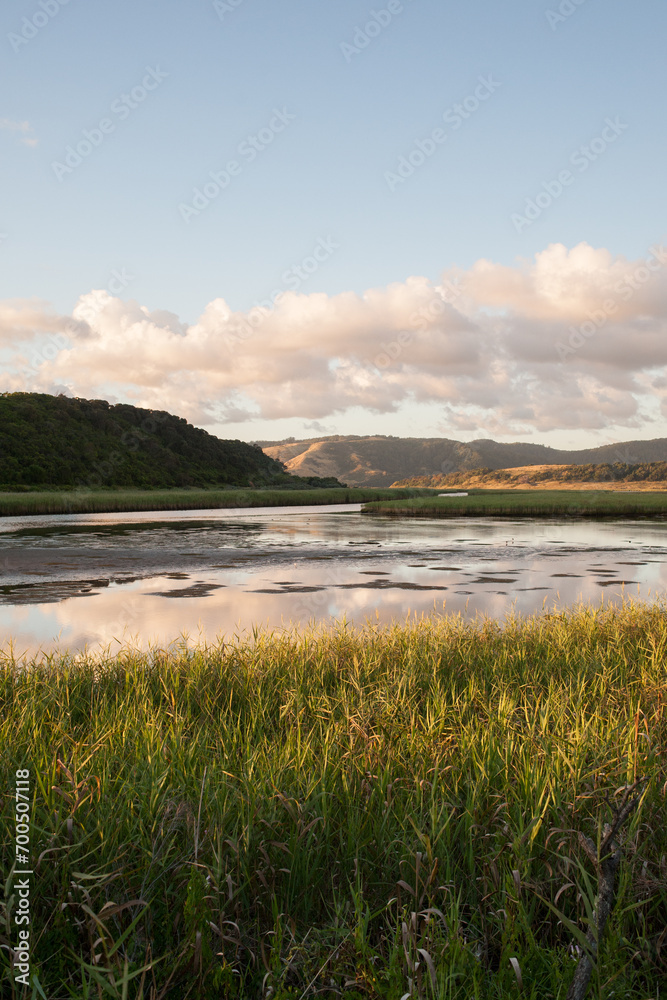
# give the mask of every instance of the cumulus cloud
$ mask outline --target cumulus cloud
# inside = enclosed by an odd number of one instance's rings
[[[178,413],[199,424],[297,417],[314,422],[333,418],[355,407],[387,414],[413,402],[439,404],[444,425],[458,431],[478,426],[495,435],[564,429],[640,428],[645,425],[650,402],[657,397],[667,412],[667,252],[659,244],[634,262],[584,243],[570,249],[558,243],[511,267],[480,259],[468,270],[451,268],[435,284],[420,276],[360,294],[301,294],[286,290],[270,308],[259,306],[247,312],[234,312],[221,297],[209,303],[196,323],[187,327],[170,311],[151,311],[134,301],[123,301],[102,290],[82,294],[70,317],[56,316],[43,302],[0,302],[0,342],[16,347],[15,370],[8,387],[47,391],[64,384],[73,395],[115,398]],[[49,333],[59,341],[57,350],[21,373],[29,341]]]
[[[79,326],[70,317],[60,316],[53,312],[48,303],[38,299],[7,299],[0,301],[0,345],[5,346],[22,344],[34,336],[46,332],[56,333],[66,330],[70,325],[74,328]]]

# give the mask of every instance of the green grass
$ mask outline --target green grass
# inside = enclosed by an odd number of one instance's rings
[[[289,489],[217,489],[213,489],[116,490],[37,491],[24,493],[8,492],[0,493],[0,516],[17,516],[21,515],[181,510],[298,505],[303,506],[327,504],[362,503],[376,498],[413,497],[431,494],[431,490],[411,488],[397,490],[365,488]]]
[[[629,494],[590,490],[471,490],[466,497],[439,498],[435,496],[399,500],[390,503],[383,501],[367,503],[361,512],[400,517],[422,517],[435,518],[458,517],[580,517],[591,518],[614,517],[661,517],[667,515],[667,492],[658,492]]]
[[[5,659],[0,665],[0,775],[3,784],[2,867],[7,882],[0,906],[0,993],[14,998],[7,947],[16,941],[12,887],[15,768],[31,769],[33,970],[47,998],[192,998],[383,997],[400,1000],[411,987],[424,998],[564,998],[575,964],[569,952],[575,938],[549,904],[582,929],[595,892],[589,864],[576,846],[578,830],[596,839],[616,789],[642,775],[648,779],[641,803],[625,828],[618,900],[606,932],[590,997],[656,998],[667,971],[666,677],[667,611],[664,605],[621,605],[504,621],[437,616],[394,627],[257,633],[251,641],[197,650],[138,652],[128,649],[115,658],[48,658],[22,666]],[[511,958],[520,965],[524,986],[519,993]]]

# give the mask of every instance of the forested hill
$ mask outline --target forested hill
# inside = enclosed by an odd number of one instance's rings
[[[104,400],[89,400],[33,393],[0,393],[0,488],[14,489],[34,486],[85,487],[172,487],[221,485],[248,486],[307,484],[285,473],[281,464],[256,447],[237,440],[222,440],[167,412],[147,410],[124,404],[111,405]]]

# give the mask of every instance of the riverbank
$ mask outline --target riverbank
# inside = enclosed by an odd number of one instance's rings
[[[363,514],[399,517],[417,517],[438,518],[461,517],[554,518],[660,518],[667,517],[667,492],[640,492],[634,493],[591,490],[480,490],[470,490],[467,496],[402,498],[391,502],[384,501],[368,502],[362,509]]]
[[[314,995],[400,998],[416,980],[425,996],[434,976],[438,996],[498,998],[517,995],[516,960],[527,997],[563,996],[574,971],[572,925],[583,929],[596,887],[590,864],[576,844],[579,830],[595,839],[617,790],[641,776],[648,779],[641,801],[624,828],[619,897],[606,931],[594,983],[596,994],[654,998],[664,975],[664,929],[667,924],[665,799],[667,727],[664,695],[667,612],[664,606],[627,603],[619,608],[578,608],[566,613],[505,621],[434,617],[397,627],[260,633],[246,643],[172,652],[123,650],[117,657],[44,658],[23,671],[6,658],[0,662],[0,777],[9,793],[3,797],[2,867],[8,873],[13,863],[14,771],[30,770],[32,968],[49,1000],[84,995],[127,996],[140,987],[168,1000],[184,997],[295,997]],[[16,938],[14,923],[0,925],[1,980],[9,990],[8,947]]]
[[[7,492],[0,492],[0,516],[42,515],[187,510],[256,507],[303,506],[351,503],[364,503],[370,500],[400,499],[434,494],[435,490],[411,488],[397,490],[391,489],[358,488],[342,489],[333,488],[317,489],[213,489],[118,490],[98,490]]]

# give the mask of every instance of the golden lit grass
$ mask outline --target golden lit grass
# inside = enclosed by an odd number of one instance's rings
[[[641,775],[648,779],[639,806],[626,826],[617,902],[603,940],[592,995],[654,998],[667,970],[666,687],[667,612],[662,604],[627,603],[620,607],[588,608],[503,622],[438,616],[396,626],[256,633],[251,641],[177,652],[125,650],[115,657],[48,657],[21,667],[6,658],[0,668],[3,869],[7,876],[13,861],[13,775],[18,766],[32,772],[33,968],[49,1000],[71,997],[308,997],[401,997],[409,993],[448,998],[565,997],[577,941],[566,920],[583,932],[595,891],[591,865],[577,847],[578,830],[595,840],[617,790]],[[11,997],[8,946],[16,938],[9,878],[0,923],[1,995]]]
[[[667,490],[667,462],[655,462],[633,465],[627,463],[575,465],[557,464],[537,464],[493,470],[485,469],[462,470],[455,473],[409,477],[398,481],[393,485],[399,488],[410,487],[428,487],[443,490],[461,489],[542,490],[596,490],[620,492],[662,492]]]
[[[439,489],[470,488],[497,489],[510,490],[514,489],[561,490],[591,490],[591,479],[587,479],[562,481],[557,475],[564,470],[571,474],[576,472],[576,467],[565,465],[535,465],[503,469],[501,476],[491,472],[472,472],[468,475],[464,472],[449,477],[456,483],[453,487],[449,482]],[[667,481],[659,480],[638,480],[625,481],[598,481],[593,484],[595,490],[622,492],[667,492]],[[550,472],[554,473],[553,478],[543,478]]]

